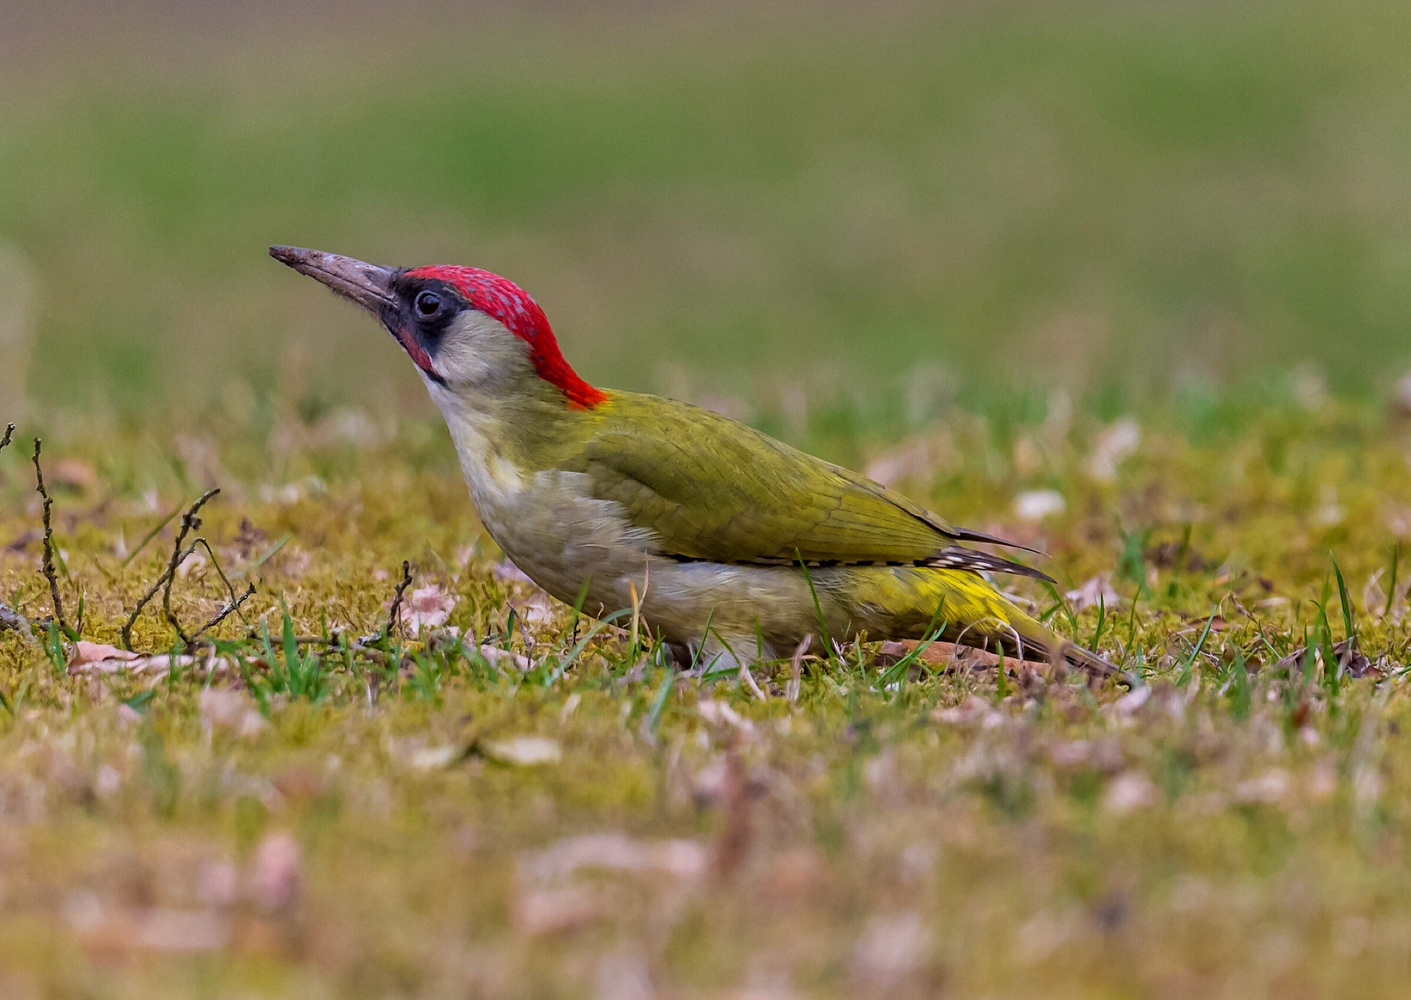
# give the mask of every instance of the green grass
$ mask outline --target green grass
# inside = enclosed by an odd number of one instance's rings
[[[0,602],[24,616],[35,638],[0,629],[0,995],[98,998],[219,996],[1148,997],[1396,995],[1411,957],[1407,575],[1411,426],[1382,403],[1408,360],[1407,8],[1384,0],[1344,4],[993,4],[570,10],[383,11],[342,4],[305,15],[145,8],[132,22],[29,11],[0,41],[0,420],[21,419],[19,441],[0,453]],[[900,474],[899,487],[955,521],[1046,549],[1055,591],[1017,580],[1014,594],[1057,628],[1143,678],[1137,693],[960,657],[942,642],[887,654],[874,642],[705,679],[673,672],[631,611],[594,623],[507,575],[475,519],[447,439],[408,363],[382,333],[264,256],[275,242],[320,246],[390,263],[470,262],[508,273],[540,297],[574,360],[590,380],[709,400],[836,462]],[[184,649],[158,595],[131,630],[143,667],[71,674],[72,644],[54,623],[28,449],[43,434],[60,594],[84,640],[117,644],[131,611],[168,565],[188,505],[218,485],[194,532],[212,547],[173,581],[171,610],[189,635],[220,613],[233,589],[257,588],[242,609]],[[446,623],[413,636],[387,626],[403,563],[455,602]],[[1065,506],[1039,523],[1020,517],[1017,499],[1047,489]],[[1127,415],[1141,430],[1135,451],[1103,466]]]
[[[537,612],[532,588],[496,574],[497,552],[478,530],[442,430],[408,420],[383,444],[357,446],[293,415],[267,415],[274,428],[224,426],[182,446],[221,472],[200,528],[226,569],[259,592],[199,650],[217,658],[161,672],[69,676],[63,639],[51,630],[50,652],[0,632],[0,781],[7,824],[0,962],[13,982],[48,995],[577,995],[586,981],[612,996],[648,981],[660,996],[726,996],[767,986],[786,995],[1206,996],[1221,990],[1339,996],[1394,991],[1411,954],[1406,861],[1406,597],[1389,574],[1408,524],[1398,497],[1411,495],[1407,427],[1359,403],[1334,401],[1315,411],[1280,403],[1216,420],[1191,407],[1142,413],[1142,442],[1109,483],[1088,472],[1103,425],[1092,418],[951,415],[923,432],[961,457],[921,469],[907,489],[959,520],[1045,546],[1063,591],[1106,573],[1121,599],[1073,612],[1022,580],[1017,593],[1145,680],[1137,695],[1029,670],[1001,674],[935,646],[898,668],[871,644],[803,663],[795,690],[788,660],[754,670],[762,701],[739,676],[676,677],[629,615],[592,630],[566,606]],[[171,437],[152,422],[140,433],[103,431],[46,443],[67,612],[84,602],[85,639],[114,642],[129,608],[168,562],[182,508],[210,485],[192,465],[169,461]],[[0,594],[44,633],[50,611],[23,448],[0,453]],[[384,631],[403,558],[415,564],[415,587],[437,586],[457,599],[448,626],[412,637]],[[208,563],[177,579],[171,608],[188,629],[219,611],[228,593]],[[1057,488],[1068,509],[1037,527],[1014,516],[1013,498],[1031,488]],[[174,630],[150,611],[133,632],[136,647],[165,655],[177,645]],[[64,488],[75,479],[75,460],[97,473],[88,489]],[[1350,631],[1365,659],[1341,656]],[[285,442],[272,471],[268,440]]]

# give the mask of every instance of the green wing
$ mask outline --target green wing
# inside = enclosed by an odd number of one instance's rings
[[[802,559],[809,564],[920,564],[1036,574],[1027,567],[953,545],[958,540],[999,541],[955,528],[938,516],[860,475],[810,456],[735,421],[675,401],[616,393],[612,409],[581,454],[595,497],[620,503],[635,526],[653,532],[662,555],[729,563],[786,564]]]

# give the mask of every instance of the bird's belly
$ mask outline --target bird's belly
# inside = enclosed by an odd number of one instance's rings
[[[540,473],[527,488],[511,494],[487,496],[472,487],[481,521],[494,541],[517,567],[555,598],[571,605],[581,602],[589,614],[604,614],[631,605],[631,582],[636,577],[640,594],[640,578],[649,577],[649,536],[632,526],[618,504],[585,496],[575,474]]]
[[[1026,617],[982,579],[969,573],[921,567],[839,567],[813,570],[807,575],[797,567],[722,564],[706,561],[680,561],[653,553],[653,536],[632,525],[618,503],[589,497],[571,473],[541,473],[524,490],[487,497],[475,491],[482,524],[510,559],[551,596],[596,617],[632,607],[635,599],[652,632],[680,649],[725,652],[738,659],[786,656],[808,636],[818,643],[825,630],[831,639],[844,641],[863,631],[874,639],[920,638],[944,623],[949,633],[980,627],[970,638],[983,637],[997,624]]]

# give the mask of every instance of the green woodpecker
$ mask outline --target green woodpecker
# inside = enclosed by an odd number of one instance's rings
[[[810,637],[816,650],[826,638],[921,639],[942,629],[945,639],[1025,656],[1058,659],[1106,675],[1115,668],[1060,637],[1005,598],[981,572],[1011,573],[1049,579],[1037,570],[957,543],[1007,543],[961,528],[873,481],[792,448],[734,420],[671,399],[592,387],[569,367],[540,305],[513,283],[488,271],[449,265],[395,270],[320,251],[274,246],[272,256],[372,312],[410,356],[447,424],[481,522],[510,560],[553,597],[597,616],[633,606],[682,663],[784,657]]]

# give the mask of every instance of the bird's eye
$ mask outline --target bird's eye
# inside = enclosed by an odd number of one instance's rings
[[[439,295],[429,291],[422,291],[415,298],[414,305],[417,312],[424,317],[430,317],[436,314],[441,306],[441,299]]]

